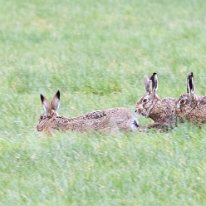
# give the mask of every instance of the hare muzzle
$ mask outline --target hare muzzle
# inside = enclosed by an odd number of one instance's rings
[[[136,105],[136,109],[135,112],[139,114],[141,114],[144,109],[142,105],[138,105],[137,107]]]

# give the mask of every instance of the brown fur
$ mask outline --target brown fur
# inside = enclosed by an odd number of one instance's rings
[[[49,111],[46,110],[44,114],[40,116],[39,122],[37,125],[37,130],[42,131],[47,133],[51,133],[55,130],[68,131],[66,130],[84,132],[92,131],[96,131],[104,133],[107,133],[120,131],[124,131],[126,132],[134,130],[138,127],[138,123],[135,117],[128,109],[124,108],[114,108],[91,112],[81,116],[69,118],[62,116],[58,115],[55,109],[50,109],[51,107],[49,104],[48,107]],[[42,103],[44,107],[44,102],[42,102]]]
[[[185,120],[187,120],[196,123],[201,123],[206,122],[206,96],[198,96],[195,94],[194,87],[193,73],[191,72],[187,77],[187,93],[183,95],[180,96],[176,103],[176,113],[178,118],[184,121]]]
[[[157,94],[158,82],[156,73],[155,73],[151,76],[150,80],[146,75],[145,78],[145,84],[146,94],[137,102],[136,107],[136,112],[141,115],[147,118],[151,118],[154,122],[153,124],[147,126],[147,128],[156,128],[163,129],[173,127],[176,122],[175,107],[175,103],[177,101],[173,98],[168,98],[160,99]],[[151,81],[157,81],[155,82],[151,83],[153,82]]]

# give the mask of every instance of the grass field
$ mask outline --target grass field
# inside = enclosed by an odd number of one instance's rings
[[[6,1],[0,0],[0,114],[0,205],[5,206],[15,205],[50,206],[78,205],[83,206],[103,206],[123,205],[127,206],[146,205],[150,206],[181,205],[206,205],[206,126],[198,128],[188,123],[182,124],[170,132],[164,133],[155,132],[120,134],[116,136],[95,134],[63,133],[56,133],[53,137],[48,137],[36,131],[35,126],[40,115],[43,111],[40,102],[39,94],[42,93],[50,99],[59,88],[62,95],[59,113],[66,116],[74,116],[98,109],[122,106],[134,110],[136,101],[144,94],[143,77],[145,73],[150,75],[155,70],[159,76],[159,96],[164,97],[168,96],[177,97],[186,91],[185,84],[186,75],[190,70],[194,72],[198,94],[205,95],[206,83],[206,2],[202,0],[159,0],[155,1],[143,0],[134,1],[119,0],[101,1],[89,0],[85,1],[55,0],[14,0]],[[140,124],[151,122],[139,116]]]

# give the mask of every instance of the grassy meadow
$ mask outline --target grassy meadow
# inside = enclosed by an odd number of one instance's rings
[[[67,116],[76,116],[94,110],[112,107],[127,107],[134,111],[136,102],[144,93],[143,76],[156,71],[159,76],[159,88],[158,93],[160,97],[177,97],[186,91],[186,74],[193,70],[198,94],[204,95],[206,90],[206,2],[202,0],[158,0],[154,1],[144,0],[102,0],[98,1],[92,0],[14,0],[6,1],[0,0],[0,133],[0,206],[46,206],[77,206],[127,206],[146,205],[151,206],[182,205],[206,205],[206,125],[201,128],[196,127],[189,123],[181,124],[173,130],[166,133],[155,132],[119,134],[115,136],[109,135],[101,135],[96,133],[82,134],[73,132],[63,133],[57,132],[51,138],[37,132],[35,127],[39,117],[43,111],[38,94],[42,93],[50,99],[59,88],[61,92],[61,106],[58,113]],[[139,117],[140,124],[146,124],[152,121]]]

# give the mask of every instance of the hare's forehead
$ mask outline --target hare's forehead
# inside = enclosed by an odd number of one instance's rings
[[[147,94],[145,95],[138,100],[137,104],[141,104],[144,99],[149,99],[150,97],[151,96]]]
[[[180,95],[179,101],[184,99],[185,100],[189,98],[189,96],[187,95],[182,95],[181,97]]]
[[[142,97],[142,100],[146,99],[150,99],[151,97],[151,95],[147,94],[146,95]]]

